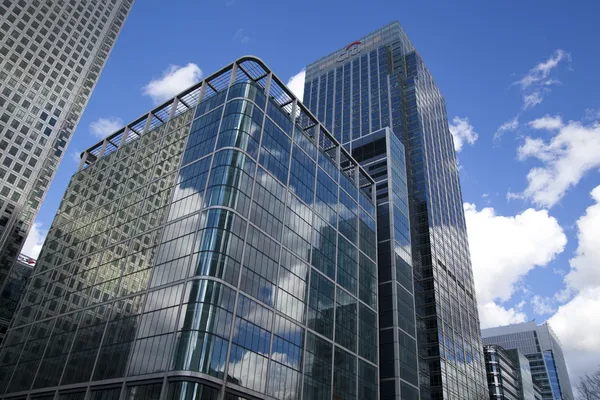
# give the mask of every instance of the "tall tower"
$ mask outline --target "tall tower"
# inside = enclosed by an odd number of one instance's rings
[[[388,126],[405,147],[410,225],[410,234],[412,265],[408,271],[414,282],[416,333],[399,326],[397,342],[412,345],[417,339],[419,383],[414,385],[402,375],[413,367],[407,349],[399,349],[398,359],[390,368],[394,369],[392,378],[385,378],[385,365],[381,363],[381,399],[411,398],[413,390],[418,385],[422,399],[478,399],[487,397],[487,391],[476,301],[458,171],[444,100],[430,73],[397,21],[393,22],[307,66],[304,99],[307,105],[344,146],[351,148],[352,142]],[[383,390],[387,379],[394,381],[394,389]],[[398,303],[398,311],[409,312],[410,306],[402,308]],[[410,390],[402,390],[403,385],[411,386]],[[402,249],[396,251],[396,258],[402,254]]]
[[[0,264],[0,290],[5,289],[8,278],[68,144],[118,35],[133,4],[133,0],[17,0],[0,3],[0,13],[3,17],[0,23]],[[12,316],[0,311],[0,341]],[[14,295],[8,292],[4,298]]]

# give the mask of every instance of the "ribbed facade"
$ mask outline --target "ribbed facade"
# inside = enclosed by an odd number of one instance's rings
[[[484,353],[486,364],[486,369],[490,399],[493,400],[507,400],[534,399],[533,393],[528,393],[531,395],[526,398],[523,394],[522,385],[520,382],[520,374],[521,370],[518,361],[513,359],[509,353],[500,346],[491,345],[484,347]],[[529,366],[527,361],[527,367]]]

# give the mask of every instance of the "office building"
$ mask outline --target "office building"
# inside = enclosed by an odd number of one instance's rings
[[[24,291],[28,280],[32,273],[35,265],[35,260],[32,258],[20,253],[2,292],[0,299],[0,336],[4,336]]]
[[[542,399],[541,390],[533,383],[528,359],[518,349],[506,350],[500,346],[494,345],[488,345],[484,347],[484,352],[488,382],[490,400],[519,400],[526,399],[535,400]]]
[[[414,282],[416,335],[396,325],[399,341],[413,346],[416,338],[419,379],[417,385],[402,376],[403,361],[394,366],[396,384],[393,390],[382,383],[382,399],[413,398],[414,389],[419,388],[421,399],[480,398],[488,397],[478,315],[458,171],[444,100],[430,73],[397,21],[349,44],[306,67],[305,103],[344,146],[388,126],[406,150],[406,167],[410,216],[411,267],[406,270]],[[396,259],[402,258],[403,250],[396,249]],[[404,391],[400,385],[411,388]]]
[[[498,345],[508,350],[517,349],[529,359],[531,373],[533,381],[539,388],[544,400],[573,400],[574,398],[564,357],[561,346],[555,334],[548,324],[537,325],[533,322],[516,324],[486,329],[482,330],[482,338],[484,345]]]
[[[378,263],[375,275],[378,276],[379,290],[380,389],[381,399],[394,398],[397,386],[402,391],[402,399],[419,399],[414,294],[414,287],[411,270],[412,268],[405,156],[404,148],[400,141],[389,128],[384,128],[353,140],[347,145],[354,159],[368,172],[375,182],[376,188],[377,222],[377,247],[373,246],[373,251],[377,251]]]
[[[72,178],[39,257],[38,264],[0,353],[0,386],[4,399],[27,395],[59,399],[255,399],[378,399],[377,252],[374,180],[259,59],[245,56],[132,122],[82,154],[81,168]]]
[[[79,120],[134,0],[11,0],[0,3],[0,126],[0,294],[8,282],[12,267],[19,269],[15,262]]]

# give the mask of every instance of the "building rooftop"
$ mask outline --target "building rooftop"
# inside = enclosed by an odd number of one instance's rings
[[[349,51],[354,45],[359,45],[365,48],[369,48],[375,46],[381,42],[383,42],[388,32],[399,32],[401,35],[405,53],[414,50],[414,47],[403,30],[401,25],[398,21],[394,21],[370,33],[351,43],[347,43],[342,47],[323,57],[309,64],[306,68],[308,78],[325,70],[337,64],[340,56]]]
[[[525,332],[529,331],[533,331],[537,329],[538,325],[533,321],[521,323],[495,327],[491,328],[482,329],[481,332],[483,338],[515,333]]]
[[[339,168],[352,178],[354,171],[358,172],[358,180],[357,187],[362,188],[369,187],[375,183],[367,172],[360,166],[335,138],[270,69],[263,61],[254,56],[244,56],[216,72],[145,114],[126,125],[96,144],[81,153],[81,160],[80,169],[85,168],[98,160],[116,151],[121,147],[140,138],[144,134],[157,128],[174,118],[189,110],[193,109],[198,103],[228,89],[230,85],[240,82],[253,82],[263,89],[271,101],[278,105],[295,123],[296,128],[301,129],[306,136],[317,145],[319,149],[331,157],[334,161],[339,158]]]

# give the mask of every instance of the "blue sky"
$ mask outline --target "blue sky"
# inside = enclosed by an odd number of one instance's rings
[[[307,1],[290,6],[275,1],[253,2],[246,0],[183,1],[137,0],[81,120],[36,221],[36,230],[26,245],[32,250],[50,225],[71,175],[77,170],[76,154],[97,142],[102,135],[150,110],[158,99],[173,93],[173,87],[209,74],[244,54],[259,55],[284,81],[298,74],[303,66],[395,19],[399,20],[429,68],[446,99],[448,114],[455,136],[463,141],[458,156],[468,225],[482,321],[484,326],[535,319],[538,323],[549,319],[565,348],[572,379],[600,363],[600,339],[592,333],[600,331],[600,189],[590,194],[600,183],[600,121],[599,26],[600,2],[579,2],[577,8],[562,1],[370,1],[354,7],[343,1]]]

